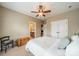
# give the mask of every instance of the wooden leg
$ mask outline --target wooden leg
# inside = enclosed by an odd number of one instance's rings
[[[14,46],[14,42],[12,40],[12,49]]]
[[[9,49],[9,44],[8,47]]]
[[[7,51],[7,46],[5,49],[5,54]]]
[[[2,43],[1,41],[1,51],[1,53],[3,49],[2,48],[3,48]]]

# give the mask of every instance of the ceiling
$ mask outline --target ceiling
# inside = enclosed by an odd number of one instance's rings
[[[28,15],[38,19],[43,19],[41,20],[45,19],[49,19],[48,18],[62,13],[75,9],[79,8],[79,3],[77,2],[1,2],[0,5],[2,5],[2,6],[15,11]],[[45,8],[45,10],[49,10],[50,8],[51,12],[52,13],[48,13],[47,12],[46,17],[36,17],[36,14],[35,13],[31,13],[31,11],[37,11],[38,7],[38,5],[43,5]],[[70,8],[68,8],[68,6],[73,6]]]

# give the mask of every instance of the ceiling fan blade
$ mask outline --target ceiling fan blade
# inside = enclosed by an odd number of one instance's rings
[[[51,12],[51,10],[46,10],[48,11],[42,11],[45,13]]]
[[[33,13],[39,13],[36,11],[30,11]]]
[[[40,16],[38,15],[37,13],[36,17]]]

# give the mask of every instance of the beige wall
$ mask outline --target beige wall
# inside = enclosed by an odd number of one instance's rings
[[[1,14],[2,14],[2,10],[0,9],[0,35],[1,37],[1,33],[2,21],[1,23],[2,19],[2,15]]]
[[[29,35],[29,21],[35,21],[36,23],[36,32],[37,36],[35,37],[39,37],[41,32],[40,29],[41,31],[41,25],[42,21],[39,20],[28,16],[14,11],[10,10],[6,8],[0,7],[0,15],[1,15],[0,20],[0,36],[3,36],[8,35],[12,38],[10,39],[15,39],[16,41],[16,39],[21,37],[24,36]],[[3,14],[1,14],[1,13],[2,13]],[[1,17],[2,17],[2,18],[1,19]]]
[[[50,35],[51,29],[51,25],[49,24],[53,21],[61,20],[68,19],[68,24],[69,22],[68,26],[69,32],[69,36],[70,36],[75,32],[79,32],[79,9],[75,9],[77,10],[74,10],[60,14],[56,16],[51,17],[48,19],[46,21],[45,29],[45,33],[46,35]]]

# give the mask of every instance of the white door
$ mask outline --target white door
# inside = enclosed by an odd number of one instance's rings
[[[68,20],[66,19],[67,20],[62,20],[51,22],[51,35],[58,38],[67,37],[68,35]]]

